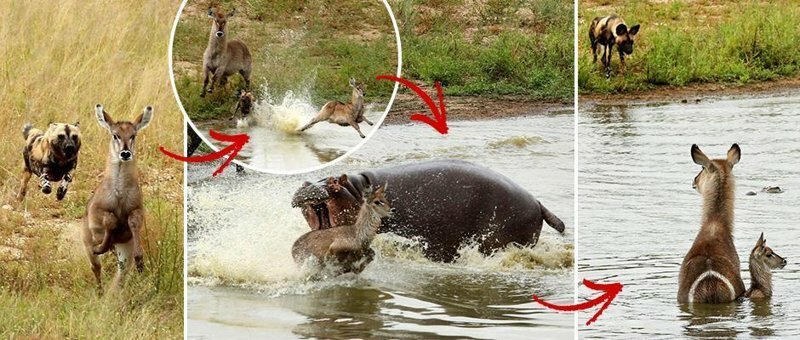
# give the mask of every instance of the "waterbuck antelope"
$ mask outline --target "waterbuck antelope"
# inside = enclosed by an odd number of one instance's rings
[[[772,277],[771,270],[785,267],[788,261],[774,252],[770,247],[766,246],[766,242],[762,233],[754,248],[751,252],[749,259],[749,267],[751,279],[750,287],[745,294],[746,297],[753,299],[769,299],[772,295]]]
[[[593,56],[593,64],[597,62],[597,50],[599,46],[603,49],[601,59],[604,67],[606,78],[609,78],[611,73],[611,58],[614,46],[617,46],[623,74],[625,70],[625,54],[629,55],[633,53],[633,48],[635,37],[639,30],[640,25],[635,25],[629,28],[625,23],[623,19],[614,14],[608,16],[594,18],[590,26],[589,35]]]
[[[726,159],[709,159],[696,144],[691,147],[691,155],[694,163],[702,166],[702,170],[694,179],[693,186],[701,194],[703,201],[702,224],[693,244],[683,261],[680,271],[679,279],[678,302],[683,303],[724,303],[733,301],[744,294],[745,287],[740,274],[740,263],[733,240],[734,196],[735,182],[732,172],[734,165],[740,161],[741,149],[736,143],[729,149]]]
[[[103,128],[107,129],[111,137],[108,156],[102,181],[91,197],[87,206],[87,215],[83,230],[83,241],[99,288],[101,288],[101,265],[98,256],[113,248],[117,257],[118,269],[115,278],[115,287],[120,287],[134,259],[138,271],[143,271],[143,252],[141,246],[140,232],[144,225],[144,211],[142,201],[142,192],[138,179],[135,154],[135,142],[137,134],[150,123],[153,111],[149,105],[133,122],[125,121],[116,121],[98,104],[95,109],[98,122]]]
[[[357,83],[355,79],[351,78],[348,85],[353,89],[352,94],[351,103],[346,104],[338,101],[330,101],[325,104],[317,115],[311,121],[297,131],[304,131],[317,123],[324,121],[342,126],[351,126],[357,131],[361,138],[365,138],[365,136],[361,131],[358,124],[364,122],[371,126],[374,124],[364,116],[364,107],[365,85],[362,83]]]
[[[205,77],[201,97],[205,96],[207,86],[211,76],[211,84],[207,91],[211,93],[218,82],[221,87],[225,85],[228,77],[236,73],[241,74],[245,81],[247,90],[250,86],[250,77],[252,66],[252,60],[251,55],[246,45],[238,39],[232,39],[228,40],[228,30],[227,23],[229,18],[235,16],[235,9],[227,14],[223,13],[218,7],[213,7],[208,10],[208,15],[212,20],[212,26],[208,44],[204,53],[203,64]]]

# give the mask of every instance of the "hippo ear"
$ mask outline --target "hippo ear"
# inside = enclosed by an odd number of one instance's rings
[[[338,179],[339,183],[347,183],[349,180],[347,175],[346,174],[342,174]]]

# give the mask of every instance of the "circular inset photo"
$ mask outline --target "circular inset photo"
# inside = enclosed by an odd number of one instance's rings
[[[316,170],[341,159],[365,143],[382,122],[397,91],[397,83],[375,79],[379,75],[400,75],[401,48],[395,20],[387,1],[350,1],[338,2],[278,0],[246,0],[212,1],[186,0],[178,13],[171,40],[170,62],[174,90],[191,128],[197,132],[187,149],[187,155],[216,151],[228,145],[209,137],[212,130],[226,135],[247,134],[250,139],[234,160],[245,167],[264,172],[286,174]]]

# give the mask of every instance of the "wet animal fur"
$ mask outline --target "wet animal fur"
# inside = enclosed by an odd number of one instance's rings
[[[303,235],[293,244],[292,255],[297,263],[302,264],[310,257],[314,257],[323,265],[331,263],[340,267],[343,273],[352,272],[358,274],[372,261],[374,253],[369,246],[376,235],[381,222],[381,218],[390,216],[390,206],[383,194],[386,186],[377,188],[374,192],[371,188],[364,189],[364,201],[360,209],[355,223],[334,228],[314,230]]]
[[[22,133],[26,143],[22,153],[24,162],[24,167],[17,199],[21,201],[26,195],[28,182],[33,174],[40,178],[40,185],[43,193],[48,194],[52,191],[51,182],[61,182],[57,192],[57,199],[61,200],[65,197],[69,185],[72,181],[72,173],[78,162],[78,156],[81,145],[81,135],[79,124],[51,123],[46,131],[40,130],[27,123],[23,128]]]
[[[749,266],[751,279],[750,288],[746,291],[745,296],[752,299],[769,299],[773,293],[771,269],[784,268],[787,263],[785,259],[774,252],[770,247],[766,246],[766,241],[763,237],[763,232],[751,253],[749,259]]]

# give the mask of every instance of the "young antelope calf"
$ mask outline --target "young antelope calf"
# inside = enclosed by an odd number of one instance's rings
[[[751,252],[749,259],[749,267],[751,278],[750,287],[745,294],[746,297],[753,299],[769,299],[772,295],[772,278],[771,269],[781,269],[785,267],[788,261],[774,252],[771,248],[766,246],[766,242],[762,233],[754,248]]]
[[[151,122],[153,111],[149,105],[133,122],[125,121],[116,121],[98,104],[95,109],[98,122],[111,136],[107,161],[102,181],[91,197],[87,206],[87,215],[83,229],[83,242],[99,288],[101,288],[101,264],[98,256],[112,249],[117,257],[118,269],[115,278],[115,287],[120,287],[134,259],[138,272],[143,270],[143,255],[140,232],[144,225],[144,211],[142,201],[142,191],[139,183],[135,155],[135,142],[137,134]]]

